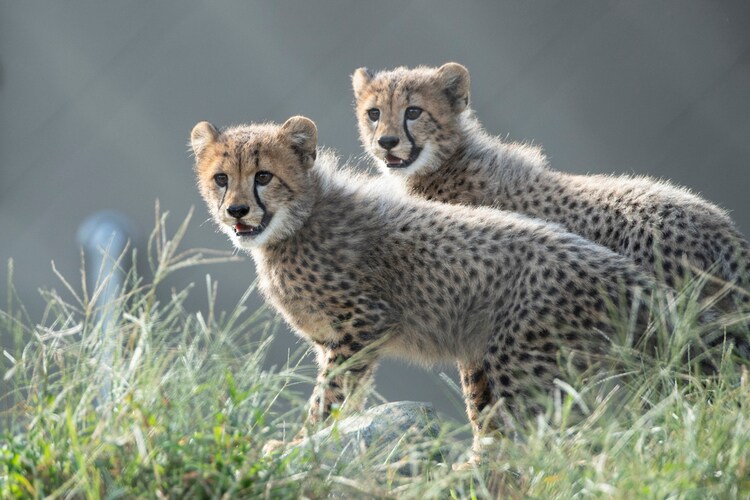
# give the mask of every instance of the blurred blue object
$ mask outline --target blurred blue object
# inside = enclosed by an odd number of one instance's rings
[[[91,295],[95,300],[96,322],[99,326],[102,346],[100,360],[102,381],[98,401],[99,406],[107,405],[111,394],[111,380],[108,374],[112,363],[116,334],[110,330],[119,311],[116,307],[116,300],[124,284],[130,260],[122,257],[135,233],[135,225],[127,216],[115,211],[100,211],[86,218],[77,231],[77,240],[84,252],[87,287]]]

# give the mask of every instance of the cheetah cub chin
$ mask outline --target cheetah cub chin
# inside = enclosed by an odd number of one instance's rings
[[[709,273],[714,276],[703,289],[704,296],[716,295],[724,287],[724,308],[732,308],[739,302],[748,303],[748,275],[746,265],[750,256],[750,247],[723,210],[683,188],[645,177],[589,175],[572,175],[551,170],[539,148],[517,143],[505,143],[485,132],[468,106],[470,81],[468,69],[457,63],[448,63],[438,68],[399,68],[374,74],[363,68],[356,70],[352,78],[361,143],[383,171],[401,180],[411,194],[448,203],[496,207],[519,212],[561,224],[568,229],[630,258],[643,269],[672,286],[680,286],[689,274]],[[740,285],[731,293],[726,293],[733,285]]]
[[[199,189],[216,224],[238,248],[250,252],[256,264],[262,293],[299,335],[316,350],[319,373],[310,403],[309,423],[324,420],[335,406],[359,408],[364,402],[361,392],[382,356],[394,356],[425,365],[456,361],[478,450],[481,435],[493,425],[481,413],[501,414],[529,407],[533,395],[550,390],[554,379],[566,376],[557,361],[585,370],[605,355],[611,339],[628,321],[616,321],[614,311],[641,310],[634,322],[640,332],[648,322],[648,308],[652,295],[652,282],[627,259],[603,247],[563,230],[560,226],[498,210],[447,205],[404,195],[384,178],[378,182],[337,167],[334,155],[325,152],[316,160],[316,126],[305,117],[292,117],[282,125],[244,125],[221,131],[205,121],[196,125],[191,137]]]

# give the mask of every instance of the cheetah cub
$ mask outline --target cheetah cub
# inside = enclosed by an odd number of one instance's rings
[[[748,288],[748,275],[745,267],[750,255],[750,247],[723,210],[683,188],[645,177],[589,175],[571,175],[550,169],[540,149],[524,144],[503,142],[485,132],[469,107],[469,72],[458,63],[448,63],[438,68],[399,68],[374,74],[363,68],[356,70],[352,77],[356,112],[362,145],[381,169],[404,183],[411,194],[448,203],[499,207],[562,224],[568,230],[629,257],[643,269],[673,287],[683,284],[688,272],[709,272],[714,276],[703,290],[705,296],[717,294],[725,285],[733,283]],[[729,309],[738,300],[748,302],[747,294],[735,287],[735,294],[725,294],[723,305]]]
[[[319,372],[311,400],[308,419],[312,424],[327,417],[334,406],[354,407],[363,401],[352,396],[372,376],[379,358],[391,355],[424,365],[445,362],[457,362],[477,450],[485,428],[479,412],[488,407],[512,409],[524,406],[535,393],[548,390],[556,377],[563,377],[558,362],[561,358],[584,370],[605,355],[610,337],[620,332],[612,310],[630,311],[652,300],[652,282],[626,258],[557,226],[521,215],[485,208],[454,206],[406,196],[385,178],[377,182],[338,168],[333,154],[324,152],[316,161],[316,126],[305,117],[292,117],[282,125],[266,124],[242,125],[221,131],[207,122],[198,123],[191,133],[198,187],[218,228],[230,238],[234,246],[253,255],[262,293],[298,334],[316,350]],[[648,319],[639,314],[641,327]]]

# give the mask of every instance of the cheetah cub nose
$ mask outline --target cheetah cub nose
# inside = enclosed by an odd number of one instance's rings
[[[246,205],[230,205],[227,209],[228,214],[233,217],[239,219],[243,217],[249,213],[249,207]]]
[[[395,136],[381,136],[377,141],[380,146],[387,150],[389,150],[397,146],[399,142],[399,138]]]

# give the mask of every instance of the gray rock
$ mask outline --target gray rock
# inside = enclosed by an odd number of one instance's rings
[[[431,404],[427,403],[403,401],[388,403],[371,408],[363,412],[340,420],[307,438],[294,447],[286,451],[285,456],[298,451],[314,453],[319,462],[332,467],[346,467],[363,462],[356,459],[365,458],[369,464],[381,464],[384,470],[391,469],[402,475],[414,475],[426,463],[444,461],[444,451],[435,447],[435,439],[439,433],[438,419]]]

